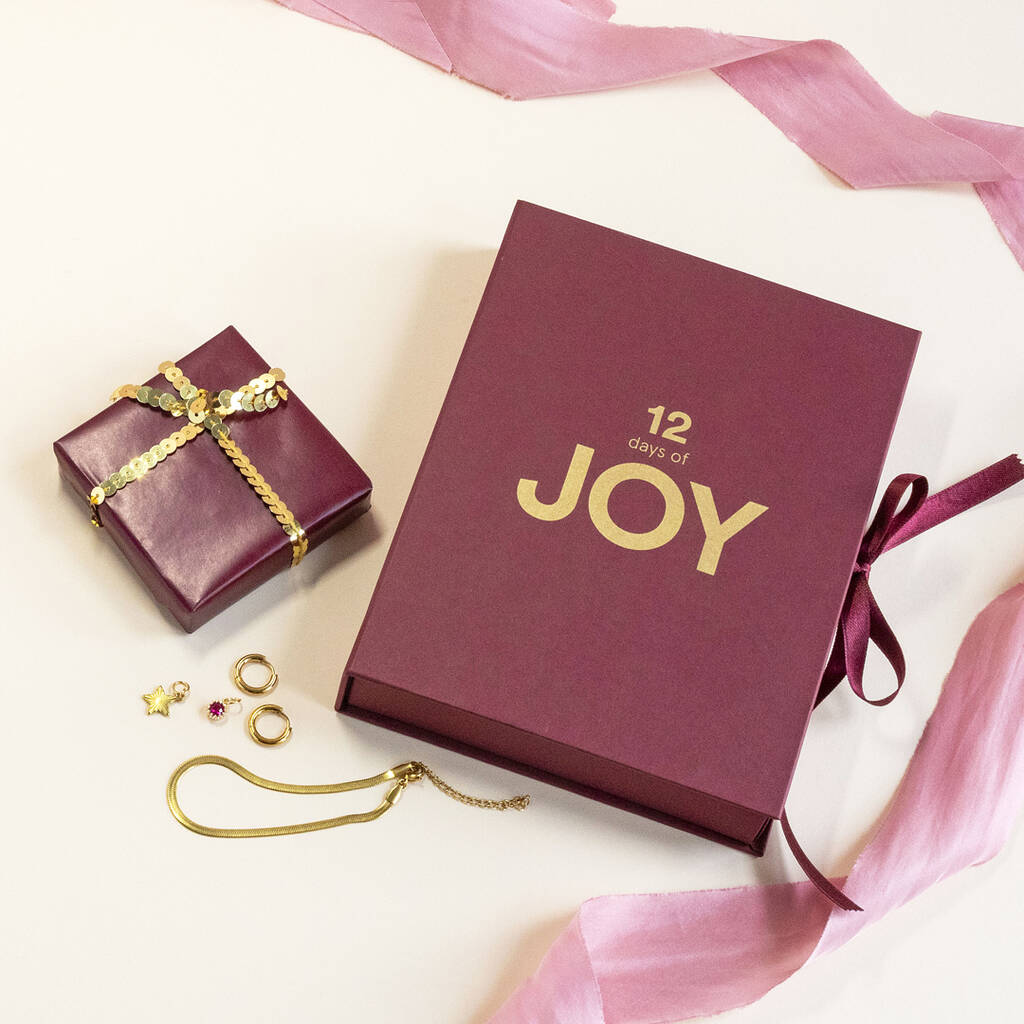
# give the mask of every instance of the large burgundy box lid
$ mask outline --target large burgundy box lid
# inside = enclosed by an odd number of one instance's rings
[[[785,800],[918,342],[918,332],[788,288],[521,201],[514,213],[344,676],[338,708],[757,852]]]
[[[100,505],[100,521],[158,601],[189,632],[292,563],[292,544],[270,511],[210,436],[200,436]],[[231,436],[304,528],[311,549],[370,507],[371,480],[296,394],[288,380],[288,399],[271,411],[231,416]],[[122,398],[53,444],[61,473],[86,504],[91,490],[119,467],[188,422]],[[271,367],[232,326],[176,362],[186,376],[206,389],[236,388]],[[145,383],[166,390],[171,386],[158,374]],[[301,382],[304,368],[293,367],[290,373]],[[83,506],[83,530],[89,519],[88,504]]]

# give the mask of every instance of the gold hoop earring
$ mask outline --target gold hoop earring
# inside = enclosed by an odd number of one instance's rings
[[[287,715],[279,705],[271,704],[263,704],[254,709],[250,714],[248,720],[248,730],[251,737],[254,741],[262,745],[269,746],[277,745],[286,742],[291,735],[292,731],[290,720]],[[284,721],[284,727],[280,734],[275,737],[266,737],[257,730],[257,722],[265,714],[275,715]]]
[[[244,692],[251,695],[261,695],[271,692],[276,686],[279,680],[278,674],[267,658],[263,654],[254,653],[244,655],[236,661],[233,667],[233,679],[237,687]],[[269,671],[269,677],[262,686],[255,687],[245,682],[242,673],[245,667],[250,664],[258,664],[264,666]]]

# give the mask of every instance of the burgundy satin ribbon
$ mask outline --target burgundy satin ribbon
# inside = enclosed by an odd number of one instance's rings
[[[883,553],[999,493],[1024,478],[1024,466],[1018,456],[1012,455],[929,497],[926,477],[913,474],[900,474],[887,487],[875,515],[863,539],[840,616],[834,645],[824,672],[815,705],[819,705],[847,677],[856,696],[874,706],[886,706],[898,695],[906,677],[906,663],[900,644],[881,611],[868,583],[873,562]],[[789,847],[809,880],[833,902],[845,910],[862,910],[815,867],[794,837],[786,812],[779,819]],[[892,692],[874,700],[863,693],[863,672],[870,643],[874,643],[892,667],[896,681]]]

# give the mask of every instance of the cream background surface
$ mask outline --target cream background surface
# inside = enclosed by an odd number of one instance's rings
[[[1024,444],[1024,276],[967,185],[852,193],[709,73],[614,93],[514,104],[420,64],[374,40],[299,17],[266,0],[181,0],[175,3],[6,4],[0,35],[0,325],[4,370],[6,570],[4,576],[0,1012],[8,1022],[357,1021],[369,1024],[482,1024],[529,972],[584,898],[603,893],[735,885],[800,877],[778,834],[761,861],[536,783],[528,814],[499,816],[465,808],[422,786],[376,824],[287,839],[229,842],[192,836],[169,818],[162,791],[171,768],[198,752],[221,752],[270,777],[311,783],[362,776],[415,756],[474,794],[520,792],[519,777],[333,714],[332,698],[515,198],[524,197],[923,329],[923,343],[885,474],[914,469],[942,487]],[[272,361],[373,477],[373,513],[190,637],[167,620],[58,478],[49,443],[100,408],[114,385],[142,379],[231,323]],[[892,793],[971,617],[994,595],[1024,577],[1023,488],[887,555],[871,582],[904,644],[911,670],[902,698],[880,711],[839,693],[814,721],[789,803],[795,828],[819,865],[844,871]],[[1020,1013],[1019,943],[1024,864],[1020,829],[1000,858],[941,885],[733,1018],[738,1022],[1011,1021]],[[763,5],[631,1],[619,18],[844,42],[905,105],[1024,124],[1019,68],[1024,11],[1017,2]],[[274,660],[296,735],[282,750],[257,749],[237,719],[218,731],[201,716],[202,703],[231,692],[230,663],[252,649]],[[296,820],[367,805],[356,798],[278,798],[211,771],[182,787],[193,816],[226,824]],[[182,678],[193,694],[166,719],[145,717],[140,693]],[[192,515],[201,495],[191,494],[168,517]]]

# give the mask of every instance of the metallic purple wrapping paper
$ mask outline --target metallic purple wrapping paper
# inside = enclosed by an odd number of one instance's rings
[[[140,480],[129,485],[99,508],[103,526],[158,601],[189,633],[291,563],[291,544],[276,520],[214,440],[200,435]],[[233,438],[302,524],[312,548],[371,507],[371,480],[296,395],[288,381],[289,398],[272,411],[259,414],[240,413],[229,420]],[[61,472],[82,500],[83,529],[88,525],[88,493],[118,466],[181,427],[182,421],[131,400],[119,400],[53,444]],[[210,389],[235,388],[272,366],[231,326],[176,363],[199,386]],[[159,374],[145,383],[167,387]]]

